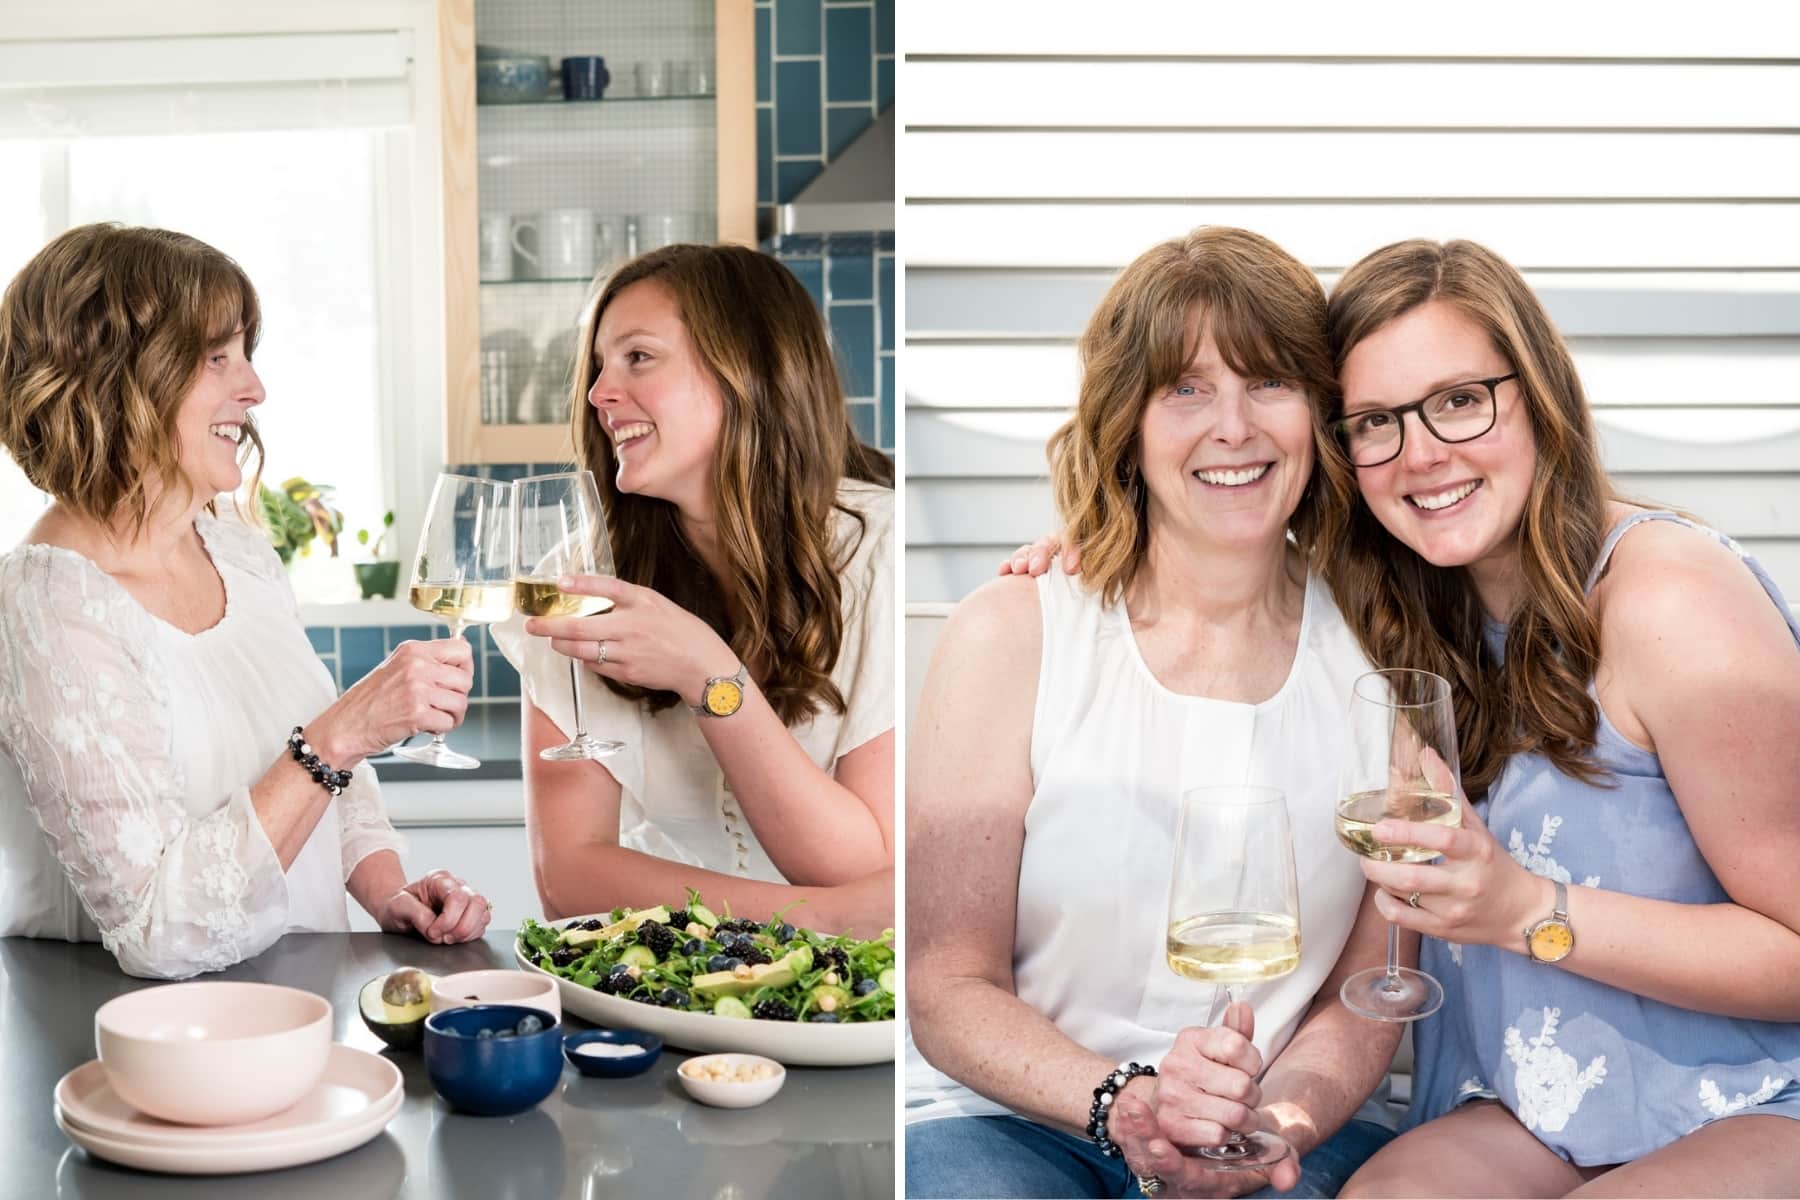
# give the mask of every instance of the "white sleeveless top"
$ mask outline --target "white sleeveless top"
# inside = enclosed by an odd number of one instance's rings
[[[1347,709],[1353,680],[1371,668],[1322,583],[1309,575],[1295,657],[1287,680],[1272,698],[1254,705],[1175,693],[1157,681],[1141,656],[1123,604],[1110,605],[1055,566],[1038,581],[1044,634],[1030,749],[1034,792],[1027,811],[1017,902],[1013,965],[1016,993],[1074,1041],[1114,1061],[1159,1062],[1181,1028],[1206,1022],[1215,988],[1176,976],[1164,962],[1164,909],[1173,869],[1172,849],[1181,793],[1196,786],[1243,783],[1284,789],[1289,807],[1301,903],[1302,957],[1298,969],[1283,978],[1241,988],[1256,1014],[1255,1043],[1267,1063],[1285,1046],[1339,957],[1359,909],[1365,881],[1355,856],[1339,845],[1332,830],[1337,778],[1347,738]],[[908,1035],[905,1121],[1005,1113],[1009,1111],[929,1066]]]

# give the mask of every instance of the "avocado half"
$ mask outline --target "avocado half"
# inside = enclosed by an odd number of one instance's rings
[[[416,1050],[421,1046],[425,1018],[430,1014],[432,989],[436,981],[423,971],[408,967],[369,980],[358,992],[358,1010],[365,1025],[386,1044],[397,1049]]]

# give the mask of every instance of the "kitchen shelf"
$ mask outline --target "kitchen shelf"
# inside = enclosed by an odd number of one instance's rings
[[[607,96],[597,100],[569,100],[562,97],[547,97],[543,100],[529,101],[497,102],[478,104],[478,110],[482,113],[505,109],[541,109],[547,107],[569,107],[598,108],[623,104],[661,104],[696,101],[712,101],[718,99],[715,93],[696,93],[691,94],[651,97],[629,96]]]

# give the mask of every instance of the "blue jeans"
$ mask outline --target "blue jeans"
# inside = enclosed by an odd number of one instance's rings
[[[1069,1198],[1073,1199],[1142,1197],[1134,1176],[1120,1158],[1104,1158],[1091,1140],[1053,1130],[1012,1115],[944,1118],[905,1127],[906,1194],[910,1198]],[[1381,1126],[1354,1119],[1303,1158],[1301,1183],[1288,1193],[1267,1188],[1253,1193],[1253,1197],[1334,1197],[1351,1174],[1396,1134]]]

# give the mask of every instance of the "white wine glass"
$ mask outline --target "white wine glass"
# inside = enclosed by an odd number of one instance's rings
[[[409,597],[412,607],[449,623],[454,637],[461,637],[466,627],[505,619],[512,613],[513,493],[509,483],[442,472],[437,478],[414,561]],[[396,746],[394,753],[402,758],[442,768],[474,769],[480,760],[449,748],[440,732],[425,744]]]
[[[1458,748],[1450,684],[1441,676],[1425,671],[1395,669],[1364,673],[1353,684],[1349,715],[1349,747],[1340,780],[1334,827],[1339,840],[1354,853],[1379,861],[1421,863],[1437,858],[1437,852],[1421,847],[1377,842],[1371,829],[1384,818],[1459,827],[1462,821]],[[1370,968],[1348,977],[1339,992],[1345,1005],[1373,1021],[1406,1022],[1429,1016],[1443,1004],[1443,986],[1427,972],[1399,965],[1398,928],[1389,924],[1386,968]]]
[[[1286,800],[1280,790],[1246,786],[1208,786],[1183,793],[1176,839],[1176,857],[1169,898],[1166,955],[1169,967],[1178,975],[1216,985],[1208,1024],[1218,1024],[1238,995],[1238,986],[1282,977],[1298,967],[1301,946],[1297,881]],[[1211,1168],[1230,1171],[1267,1169],[1290,1155],[1291,1147],[1276,1134],[1260,1130],[1247,1135],[1233,1132],[1222,1145],[1185,1150]]]
[[[556,581],[563,575],[613,575],[616,571],[593,472],[582,471],[525,477],[515,482],[517,531],[515,542],[514,605],[525,616],[548,617],[591,616],[609,611],[614,605],[610,598],[563,592]],[[603,760],[625,748],[622,742],[595,738],[585,731],[580,662],[572,658],[569,662],[575,733],[569,742],[540,751],[540,758],[551,761]]]

